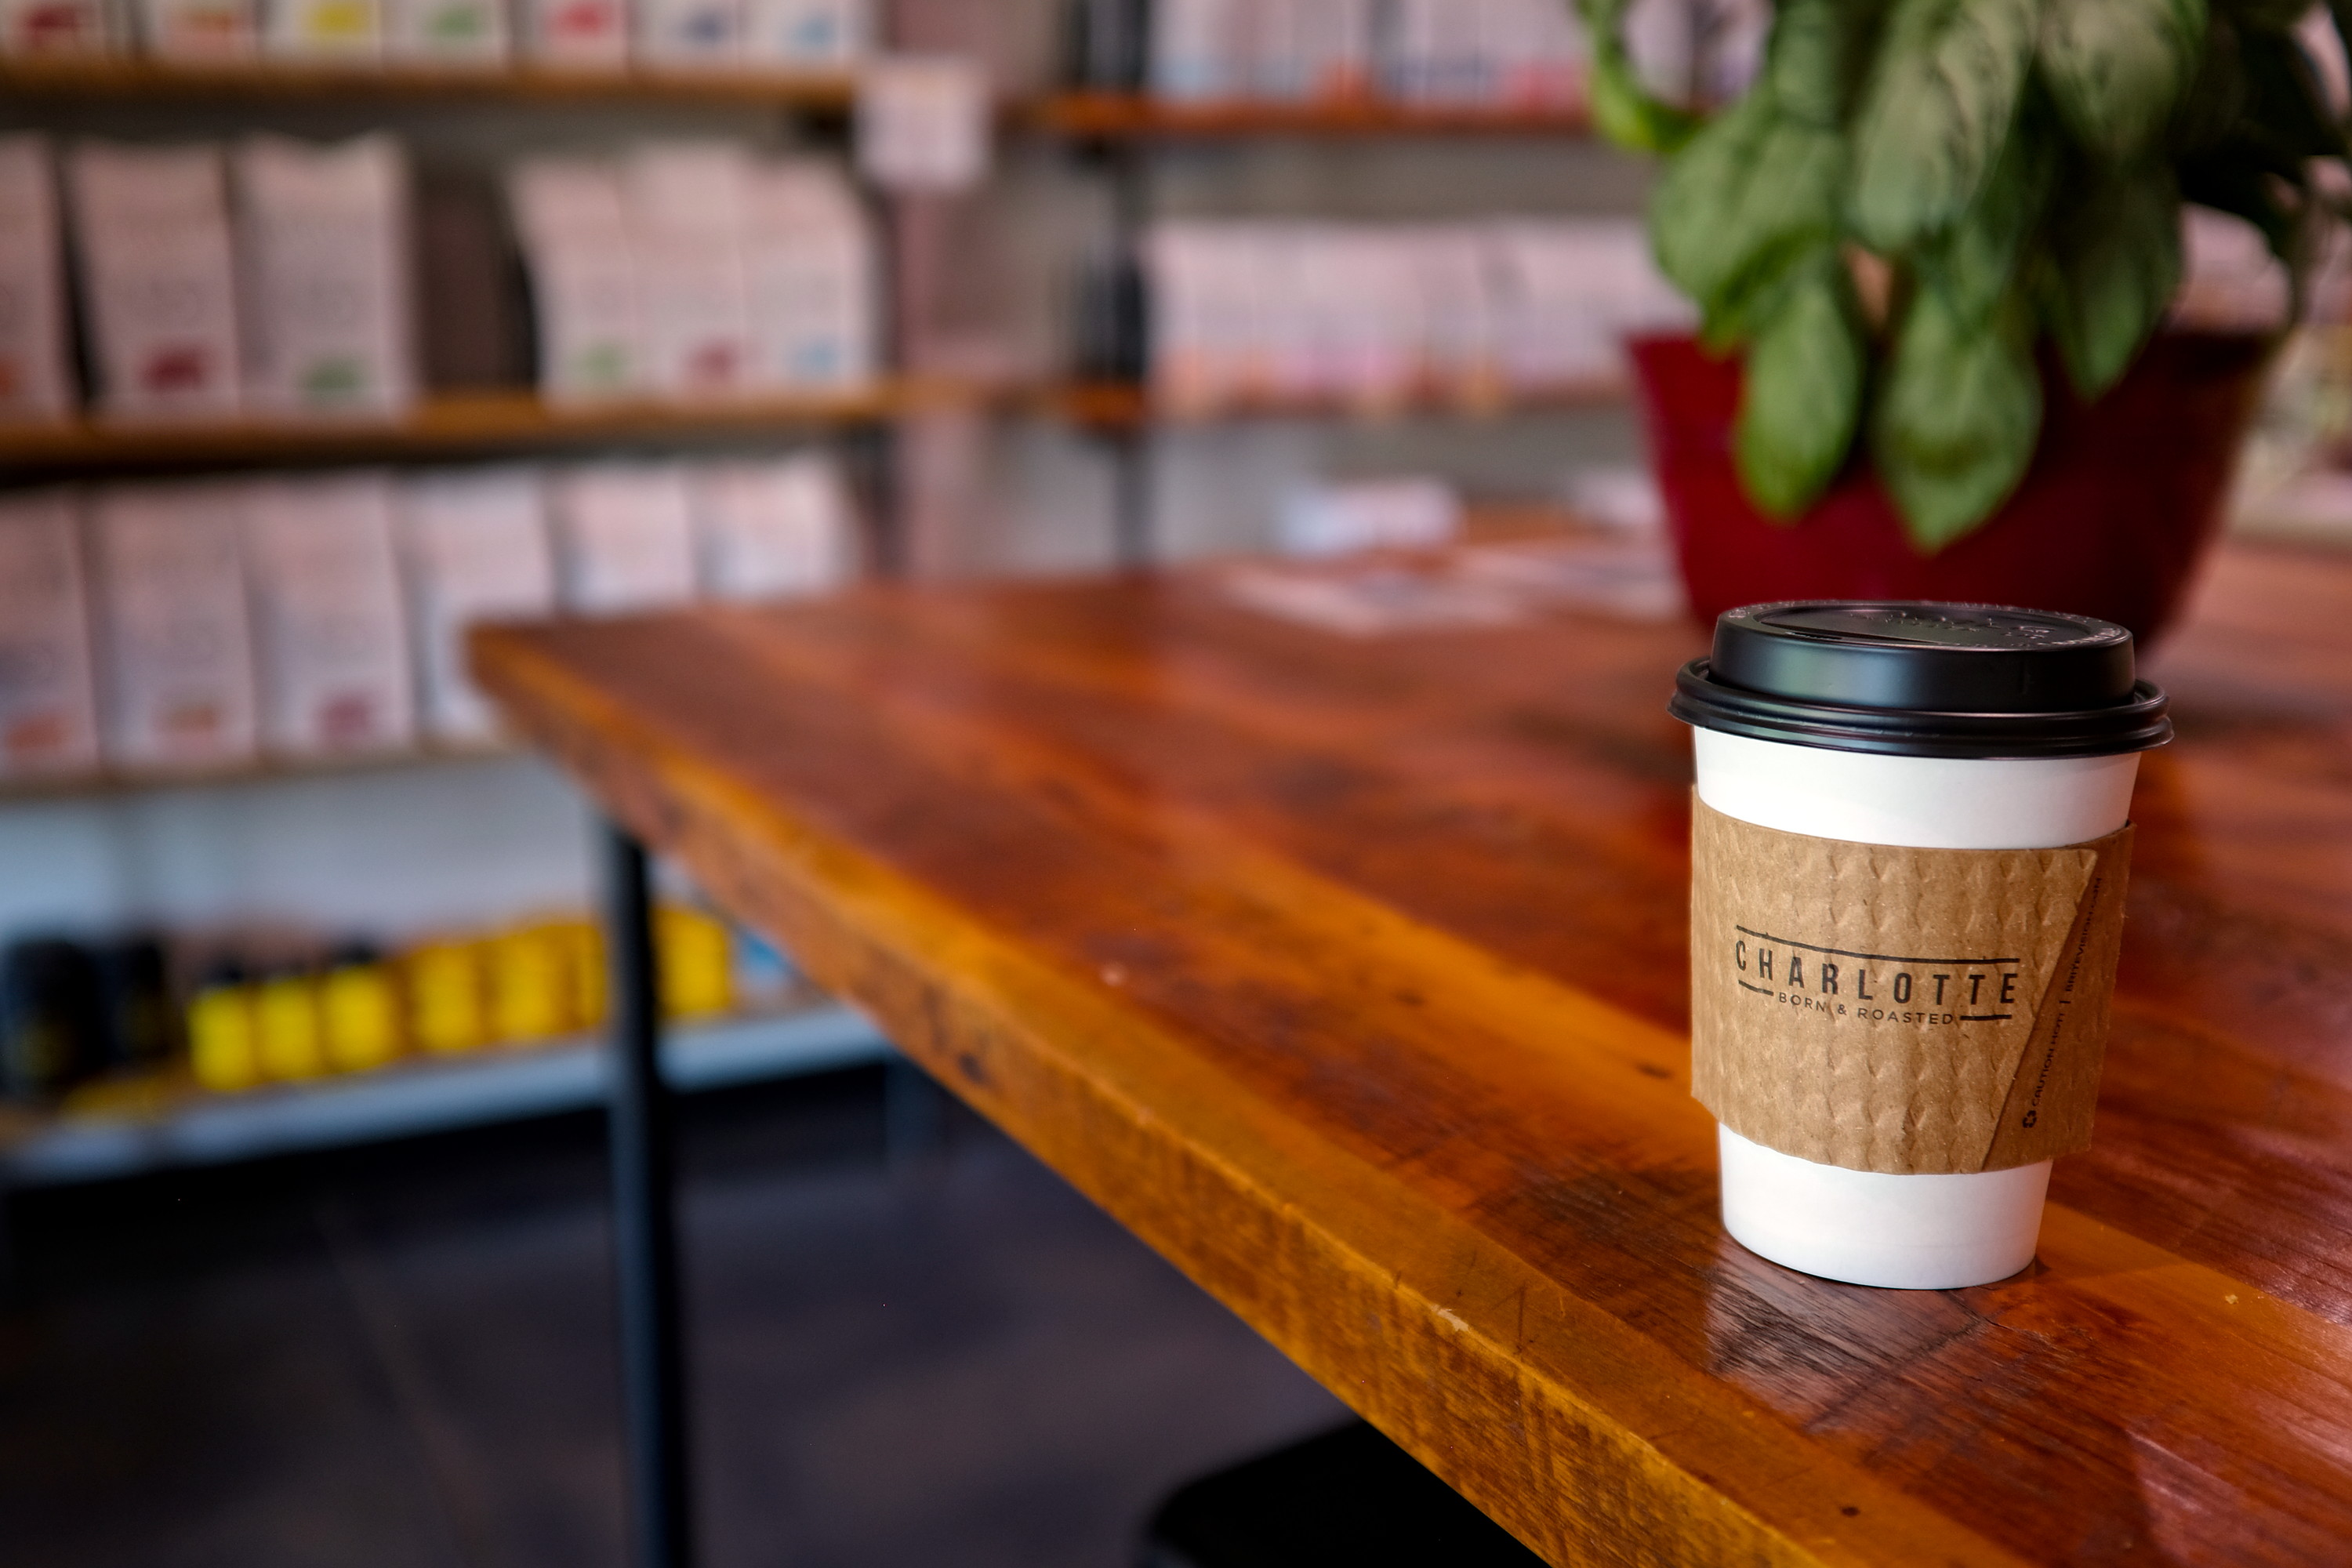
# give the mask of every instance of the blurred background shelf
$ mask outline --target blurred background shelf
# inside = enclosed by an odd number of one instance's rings
[[[845,426],[876,423],[937,405],[986,399],[986,390],[926,383],[892,383],[861,393],[685,403],[637,401],[551,405],[529,391],[439,395],[394,420],[236,417],[219,421],[139,424],[91,421],[0,428],[0,468],[130,468],[186,464],[260,465],[282,461],[348,460],[378,461],[513,448],[541,448]]]
[[[0,1182],[21,1186],[85,1183],[170,1168],[222,1163],[405,1137],[593,1108],[603,1103],[604,1063],[599,1040],[580,1039],[438,1058],[415,1059],[372,1073],[226,1095],[206,1093],[176,1079],[109,1088],[124,1105],[48,1114],[13,1112],[0,1125]],[[886,1062],[895,1053],[861,1014],[827,1003],[787,1013],[674,1027],[664,1041],[664,1076],[683,1093]]]
[[[1374,100],[1289,103],[1244,100],[1199,103],[1164,100],[1133,93],[1078,92],[1053,96],[1036,104],[1026,118],[1033,130],[1079,140],[1213,140],[1260,137],[1379,138],[1424,136],[1581,137],[1591,132],[1591,113],[1581,107],[1551,109],[1420,105]]]
[[[500,761],[526,755],[520,747],[500,742],[474,745],[432,745],[355,755],[295,759],[257,759],[250,763],[197,769],[118,771],[0,779],[0,805],[47,800],[78,800],[150,791],[216,788],[404,771],[448,764]]]
[[[294,100],[364,98],[612,104],[675,103],[772,107],[832,116],[846,112],[855,99],[855,79],[846,74],[813,75],[752,71],[635,68],[624,71],[507,66],[467,67],[320,63],[278,59],[200,64],[109,58],[41,60],[0,58],[0,93],[22,97],[204,100],[261,97]]]
[[[1043,405],[1049,413],[1073,425],[1105,432],[1138,431],[1158,425],[1195,426],[1251,419],[1349,419],[1372,421],[1409,417],[1476,419],[1505,417],[1517,413],[1603,407],[1624,403],[1632,395],[1630,384],[1620,378],[1607,377],[1544,391],[1476,401],[1424,395],[1391,403],[1368,404],[1339,399],[1249,399],[1205,409],[1171,408],[1142,384],[1112,381],[1087,381],[1069,383],[1043,394]]]

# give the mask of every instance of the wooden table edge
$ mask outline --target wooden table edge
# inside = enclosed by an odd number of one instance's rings
[[[723,909],[782,944],[822,987],[862,1007],[905,1053],[1171,1261],[1339,1397],[1549,1561],[1786,1564],[1931,1561],[1947,1564],[2014,1564],[2024,1561],[1823,1448],[1592,1305],[1570,1297],[1500,1246],[1443,1264],[1495,1277],[1478,1300],[1440,1300],[1406,1281],[1422,1269],[1369,1258],[1331,1225],[1313,1223],[1280,1195],[1279,1172],[1314,1170],[1318,1194],[1345,1192],[1356,1205],[1427,1204],[1410,1188],[1234,1092],[1174,1041],[1121,1057],[1128,1068],[1149,1057],[1158,1093],[1148,1099],[1055,1042],[1151,1033],[1114,994],[978,928],[940,898],[704,764],[542,652],[527,628],[487,628],[472,636],[474,672],[521,735],[565,768],[603,809],[649,845],[683,862]],[[1496,1321],[1499,1302],[1532,1292],[1577,1321],[1596,1363],[1615,1373],[1589,1390],[1531,1374]],[[1178,1101],[1244,1124],[1213,1158],[1171,1136],[1154,1105]],[[1448,1443],[1435,1416],[1458,1432],[1467,1403],[1505,1442],[1478,1455]],[[1269,1247],[1298,1264],[1285,1279],[1297,1288],[1267,1296]],[[1360,1339],[1306,1332],[1307,1318],[1370,1325]],[[1429,1205],[1428,1236],[1461,1241],[1462,1228]],[[1090,1113],[1047,1115],[1040,1108],[1081,1098]]]

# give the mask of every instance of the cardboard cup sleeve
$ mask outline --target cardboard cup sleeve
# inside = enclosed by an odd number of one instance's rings
[[[1694,1093],[1722,1123],[1749,1141],[1815,1163],[1893,1174],[1979,1173],[2025,1165],[2088,1148],[2120,943],[2132,828],[2082,845],[2039,850],[1945,850],[1870,845],[1773,831],[1717,813],[1694,796],[1693,970]]]

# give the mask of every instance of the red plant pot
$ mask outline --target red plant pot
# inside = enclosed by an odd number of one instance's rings
[[[2254,335],[2162,333],[2106,397],[2085,406],[2058,375],[2049,379],[2044,428],[2031,468],[2016,493],[1985,526],[1933,555],[1920,554],[1903,531],[1895,508],[1864,459],[1858,458],[1815,506],[1793,523],[1774,523],[1750,504],[1737,478],[1731,441],[1743,376],[1737,358],[1709,359],[1692,338],[1649,338],[1631,345],[1643,390],[1653,455],[1692,609],[1705,625],[1738,605],[1807,597],[1928,599],[1999,604],[2087,614],[2126,626],[2145,642],[2161,634],[2179,611],[2201,559],[2217,534],[2242,438],[2259,403],[2270,340]]]

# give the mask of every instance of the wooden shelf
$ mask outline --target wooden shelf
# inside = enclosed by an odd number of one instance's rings
[[[488,762],[522,757],[530,753],[509,742],[492,742],[471,745],[430,745],[344,756],[293,759],[264,757],[207,768],[139,770],[109,769],[97,773],[0,779],[0,806],[33,802],[78,799],[161,790],[219,788],[299,780],[386,773],[454,763]]]
[[[293,100],[367,98],[603,103],[634,100],[793,109],[814,113],[843,114],[854,100],[855,82],[851,75],[632,68],[622,72],[525,65],[467,67],[389,63],[380,66],[278,59],[203,64],[95,57],[88,59],[0,60],[0,95],[202,100],[257,97]]]
[[[329,458],[375,461],[501,449],[758,434],[785,428],[874,423],[961,397],[987,396],[986,393],[928,384],[893,383],[866,393],[826,396],[758,397],[721,402],[550,405],[530,392],[468,394],[435,397],[396,420],[237,417],[215,422],[129,423],[100,420],[0,429],[0,469],[110,468],[176,465],[250,466]]]
[[[1538,109],[1422,106],[1370,99],[1327,102],[1290,103],[1240,100],[1211,103],[1173,102],[1129,93],[1070,93],[1049,98],[1034,108],[1027,118],[1034,130],[1080,140],[1207,140],[1256,137],[1361,138],[1426,136],[1583,136],[1591,132],[1590,113],[1582,108]]]
[[[1290,419],[1499,418],[1518,414],[1603,406],[1622,402],[1630,393],[1628,382],[1613,377],[1540,392],[1475,401],[1423,395],[1395,404],[1369,405],[1330,400],[1251,400],[1207,409],[1171,409],[1157,403],[1147,387],[1127,383],[1077,382],[1054,389],[1042,396],[1045,411],[1072,424],[1105,431],[1130,430],[1156,425],[1202,425],[1245,419]]]

